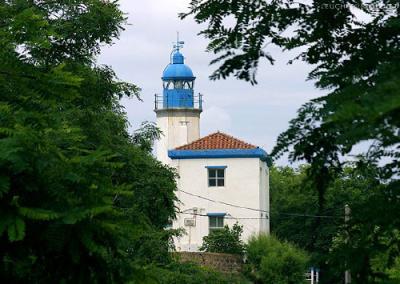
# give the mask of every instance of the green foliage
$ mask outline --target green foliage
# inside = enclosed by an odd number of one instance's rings
[[[271,153],[274,158],[280,157],[283,153],[288,152],[291,161],[304,160],[311,165],[307,175],[318,193],[319,210],[323,211],[325,190],[342,169],[342,157],[350,154],[356,144],[366,142],[373,146],[362,156],[373,162],[382,161],[380,171],[383,179],[392,180],[399,174],[400,164],[399,142],[400,112],[399,78],[400,74],[400,43],[398,36],[400,29],[399,9],[397,0],[359,1],[293,1],[225,0],[221,1],[203,0],[193,0],[190,5],[188,13],[181,15],[182,19],[192,14],[198,23],[209,23],[201,33],[210,40],[208,50],[220,55],[212,63],[222,62],[221,66],[212,74],[211,79],[225,78],[232,74],[241,79],[256,83],[255,77],[259,61],[264,58],[273,64],[272,45],[284,50],[302,50],[296,58],[316,67],[309,75],[309,79],[315,80],[318,87],[331,90],[329,94],[305,104],[298,112],[298,116],[290,122],[289,129],[279,136],[277,145]],[[369,16],[370,20],[361,19],[357,9]]]
[[[211,231],[209,235],[203,237],[203,243],[201,247],[200,246],[200,251],[213,252],[218,253],[243,254],[244,250],[244,245],[241,239],[241,236],[243,232],[243,226],[241,226],[236,222],[231,229],[226,225],[221,229]]]
[[[389,276],[389,279],[395,283],[398,282],[400,282],[400,257],[397,257],[395,261],[393,266],[389,269],[388,268],[387,272]]]
[[[150,147],[144,147],[128,133],[128,121],[119,100],[123,96],[138,96],[139,87],[119,81],[110,67],[94,65],[95,57],[101,45],[110,43],[118,35],[125,20],[115,1],[84,0],[79,1],[0,1],[0,253],[0,273],[2,281],[10,283],[105,283],[120,283],[138,280],[145,263],[168,261],[169,235],[162,229],[175,215],[175,173],[154,159]],[[152,247],[146,255],[137,247]]]
[[[269,283],[284,284],[294,284],[305,283],[305,274],[307,271],[308,257],[306,253],[289,243],[280,241],[276,238],[272,236],[262,235],[251,237],[247,246],[247,262],[245,270],[245,273],[253,283],[265,284]]]
[[[142,149],[146,150],[147,151],[151,151],[153,142],[161,138],[162,133],[160,129],[158,129],[155,123],[146,121],[142,123],[140,129],[136,130],[132,138],[134,143],[140,145]]]
[[[193,15],[197,23],[205,23],[209,25],[200,33],[210,40],[208,50],[220,55],[212,63],[222,63],[220,67],[212,74],[211,79],[225,78],[230,75],[256,83],[255,77],[258,64],[261,59],[266,58],[272,65],[275,61],[272,54],[274,46],[286,50],[290,50],[305,47],[295,59],[300,59],[316,66],[315,70],[310,74],[310,78],[320,79],[319,85],[323,87],[341,86],[345,83],[350,84],[358,82],[354,79],[372,75],[380,63],[395,62],[399,55],[399,44],[396,40],[400,26],[398,15],[399,11],[397,0],[359,1],[350,1],[344,2],[339,0],[329,1],[319,0],[311,2],[307,1],[295,1],[223,0],[219,1],[207,0],[194,0],[190,3],[188,12],[180,15],[184,18]],[[360,10],[372,19],[362,21],[356,11]]]
[[[180,263],[172,262],[168,265],[163,267],[151,267],[146,271],[148,275],[146,277],[150,281],[146,283],[167,284],[178,284],[182,283],[189,284],[206,284],[210,283],[217,284],[249,284],[249,282],[240,275],[237,275],[217,272],[209,268],[201,267],[194,264],[188,263]]]
[[[209,24],[201,33],[210,40],[208,50],[218,55],[211,63],[222,63],[210,79],[220,79],[232,75],[255,84],[258,62],[265,57],[272,65],[274,61],[272,53],[274,46],[284,51],[291,50],[301,52],[292,60],[301,60],[315,67],[308,77],[321,89],[329,90],[328,94],[304,104],[299,110],[296,118],[290,122],[288,130],[281,134],[271,154],[276,159],[288,152],[290,162],[306,161],[310,166],[293,181],[304,180],[293,188],[287,188],[286,192],[293,190],[292,200],[287,199],[281,210],[290,209],[324,215],[338,203],[341,208],[348,201],[354,214],[346,230],[338,224],[327,224],[324,218],[301,221],[289,220],[273,224],[287,238],[297,238],[297,242],[314,252],[317,247],[319,252],[333,250],[326,266],[333,270],[326,283],[338,283],[337,275],[341,275],[345,269],[343,262],[354,271],[352,279],[356,283],[372,283],[388,281],[387,269],[391,267],[399,254],[397,237],[399,204],[398,197],[400,166],[400,115],[400,43],[398,39],[400,32],[399,4],[397,0],[358,1],[324,0],[309,1],[209,0],[192,0],[187,14],[181,15],[182,19],[192,14],[198,23]],[[358,154],[355,169],[350,174],[346,168],[348,157],[354,158],[354,153]],[[296,233],[302,225],[308,229],[304,232]],[[293,177],[287,176],[283,179],[290,182]],[[295,192],[303,196],[296,199]]]
[[[270,215],[271,221],[271,231],[280,239],[284,239],[294,243],[305,249],[311,250],[315,240],[313,226],[316,221],[312,218],[308,218],[296,216],[286,215],[285,214],[297,213],[307,215],[315,215],[317,212],[317,199],[312,188],[307,183],[306,169],[308,168],[304,166],[297,170],[287,167],[278,168],[274,167],[270,169],[270,201],[271,211]],[[328,220],[327,224],[335,224],[334,220]],[[328,208],[326,212],[332,214]]]
[[[313,265],[321,267],[321,283],[341,283],[344,270],[348,269],[352,270],[352,282],[357,283],[386,283],[389,279],[388,272],[400,253],[399,246],[398,219],[393,217],[399,209],[398,200],[391,197],[398,194],[398,189],[381,183],[377,177],[377,170],[375,166],[360,165],[346,167],[343,172],[332,182],[326,193],[326,202],[323,214],[328,218],[314,218],[299,216],[289,216],[284,214],[292,212],[308,215],[316,215],[318,211],[317,196],[311,185],[307,181],[307,167],[301,167],[298,171],[290,168],[272,168],[270,172],[271,208],[271,231],[280,238],[294,243],[310,253]],[[352,211],[350,221],[345,226],[344,219],[344,207],[347,203]]]
[[[363,181],[361,177],[357,179],[353,179],[356,175],[350,178],[350,168],[347,176],[343,174],[343,179],[339,179],[335,182],[337,186],[328,189],[324,211],[322,212],[323,216],[333,216],[330,218],[321,218],[321,219],[303,216],[294,216],[285,214],[296,213],[300,215],[318,215],[318,197],[314,189],[308,180],[307,175],[308,166],[303,166],[296,170],[289,167],[275,168],[270,168],[271,224],[271,230],[279,239],[286,240],[295,244],[310,253],[312,265],[317,266],[321,269],[321,283],[340,283],[343,274],[339,269],[328,262],[332,245],[332,241],[343,224],[344,206],[359,198],[363,198],[362,190],[367,182]],[[347,180],[347,184],[343,184]]]
[[[353,283],[390,283],[388,272],[392,267],[396,259],[400,254],[400,237],[399,230],[400,226],[398,218],[394,218],[399,211],[400,207],[398,198],[392,198],[399,195],[399,184],[393,187],[394,183],[387,184],[373,183],[371,182],[361,191],[364,196],[353,199],[350,206],[352,211],[350,220],[346,226],[342,226],[333,240],[330,261],[334,267],[343,268],[343,257],[346,261],[347,265],[353,272]]]

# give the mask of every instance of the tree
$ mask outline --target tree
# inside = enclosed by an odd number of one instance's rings
[[[387,270],[389,277],[393,282],[398,281],[396,282],[400,281],[400,258],[398,257],[397,257],[394,263],[393,267]]]
[[[208,23],[208,27],[200,33],[210,40],[208,50],[220,55],[212,63],[222,62],[221,66],[211,75],[211,79],[225,78],[232,74],[241,79],[256,83],[255,77],[259,60],[266,58],[272,65],[274,60],[268,49],[274,45],[284,50],[302,50],[296,59],[316,66],[307,78],[315,80],[318,87],[331,90],[329,94],[305,104],[298,112],[298,117],[291,121],[289,129],[280,135],[277,144],[272,153],[276,158],[285,152],[289,152],[291,161],[304,160],[310,164],[309,174],[319,195],[320,210],[323,210],[324,193],[329,183],[341,168],[340,157],[349,154],[355,145],[361,142],[370,140],[374,142],[368,152],[367,157],[374,160],[389,159],[381,168],[383,178],[390,179],[398,174],[400,153],[395,146],[399,141],[398,133],[400,124],[399,112],[400,106],[399,83],[400,67],[400,43],[399,39],[400,23],[398,1],[392,0],[364,1],[360,0],[348,1],[296,1],[224,0],[220,1],[208,0],[193,0],[190,5],[188,13],[181,14],[182,19],[192,14],[198,23]],[[360,13],[369,17],[360,18]]]
[[[298,169],[293,169],[289,167],[276,168],[274,167],[270,169],[271,223],[271,232],[280,239],[288,241],[307,251],[310,256],[310,265],[319,267],[321,273],[320,281],[323,283],[339,283],[343,273],[337,271],[337,269],[327,262],[329,258],[328,256],[332,245],[332,240],[338,232],[340,227],[344,222],[343,216],[344,204],[349,202],[350,189],[346,188],[342,190],[336,188],[327,190],[328,196],[323,215],[327,218],[322,218],[317,230],[315,230],[316,218],[314,218],[318,213],[318,198],[312,186],[307,181],[307,166],[302,166]]]
[[[399,230],[400,224],[397,218],[393,219],[399,209],[399,201],[397,197],[400,190],[398,186],[393,187],[394,183],[385,183],[380,180],[380,176],[376,166],[363,162],[350,172],[347,178],[334,184],[340,185],[351,193],[351,199],[349,203],[351,210],[351,218],[347,223],[341,226],[333,240],[329,257],[330,264],[338,270],[350,269],[352,273],[352,278],[354,283],[396,283],[396,280],[390,280],[390,270],[395,271],[395,263],[397,258],[400,254],[400,243]],[[342,262],[345,258],[346,263]]]
[[[214,230],[207,236],[203,236],[203,243],[201,247],[200,246],[200,251],[212,252],[219,253],[223,253],[236,254],[240,255],[244,253],[244,244],[242,240],[241,241],[241,236],[243,232],[243,226],[241,226],[236,222],[231,229],[226,225],[223,229]]]
[[[222,63],[210,79],[220,79],[232,75],[255,84],[257,67],[261,59],[265,58],[273,65],[274,59],[269,50],[272,45],[284,50],[300,50],[298,56],[289,61],[301,60],[316,67],[307,77],[315,81],[317,87],[328,90],[328,94],[304,104],[299,110],[296,118],[291,121],[288,129],[278,137],[277,144],[271,154],[275,159],[288,152],[290,162],[303,161],[309,164],[306,172],[307,182],[317,193],[318,215],[323,215],[326,207],[328,190],[342,173],[347,159],[352,156],[356,146],[362,145],[364,150],[359,151],[357,167],[362,171],[365,165],[375,165],[375,182],[368,187],[380,202],[381,208],[390,209],[383,214],[374,213],[375,224],[362,218],[352,220],[375,225],[368,229],[379,227],[383,238],[395,239],[393,229],[399,227],[397,215],[400,205],[396,196],[399,186],[400,158],[399,137],[400,121],[400,39],[400,7],[395,0],[366,1],[362,0],[347,1],[335,0],[298,1],[284,0],[272,1],[250,0],[192,0],[187,13],[181,15],[182,19],[192,14],[197,22],[209,25],[200,33],[210,40],[208,50],[219,55],[212,63]],[[372,232],[364,229],[362,234],[354,234],[357,247],[363,252],[365,264],[358,267],[366,267],[367,273],[356,281],[370,281],[379,276],[365,263],[370,263],[369,253],[383,243],[366,241],[378,237]],[[313,231],[319,232],[323,218],[315,218]],[[364,209],[376,208],[373,203],[366,203]],[[385,184],[385,192],[378,195],[381,184]]]
[[[349,268],[352,272],[352,281],[356,283],[387,283],[389,279],[389,271],[395,271],[394,264],[399,252],[398,222],[390,219],[398,205],[398,200],[392,198],[392,194],[398,194],[389,187],[379,181],[377,169],[370,165],[349,166],[332,182],[326,193],[326,203],[323,217],[316,232],[315,227],[315,217],[318,211],[317,195],[313,189],[307,182],[306,167],[295,170],[288,167],[280,168],[272,168],[270,172],[271,208],[271,230],[278,238],[292,242],[309,253],[311,257],[311,264],[320,267],[321,271],[320,278],[321,283],[343,283],[343,271]],[[352,210],[351,218],[346,224],[344,221],[344,207],[347,203]]]
[[[36,1],[0,1],[0,240],[0,274],[3,281],[11,283],[72,283],[120,283],[134,280],[140,277],[145,263],[160,262],[168,257],[168,235],[162,229],[175,214],[174,205],[175,173],[154,159],[149,148],[128,133],[127,119],[119,100],[122,96],[139,97],[138,86],[119,81],[109,67],[96,65],[94,60],[102,44],[109,44],[119,35],[125,20],[115,1],[85,0],[61,1]],[[140,247],[149,247],[153,249],[144,254]]]
[[[261,284],[265,283],[288,284],[294,284],[305,283],[305,274],[307,270],[308,257],[305,252],[286,242],[281,242],[273,236],[259,235],[251,238],[247,246],[247,265],[245,273],[253,283]]]

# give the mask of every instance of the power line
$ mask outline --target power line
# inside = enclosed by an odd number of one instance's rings
[[[221,201],[213,200],[199,195],[193,194],[182,190],[178,190],[186,194],[202,199],[206,200],[211,202],[218,203],[229,206],[238,208],[250,210],[259,212],[268,213],[269,213],[268,211],[264,210],[247,207],[238,205],[236,205],[229,203]]]
[[[324,215],[314,215],[310,214],[294,213],[278,213],[276,214],[281,215],[295,217],[303,217],[320,218],[342,218],[342,216]]]
[[[242,220],[255,220],[270,219],[267,217],[238,217],[228,216],[224,216],[224,219]],[[196,213],[184,212],[179,212],[177,213],[183,214],[195,216],[206,217],[210,217],[209,215]]]
[[[259,209],[233,204],[227,202],[215,200],[202,196],[190,193],[183,190],[179,190],[179,191],[188,195],[196,197],[210,202],[217,203],[237,208],[245,209],[253,211],[265,213],[269,214],[270,212],[265,210]],[[280,215],[296,217],[301,217],[320,218],[343,218],[343,216],[323,215],[301,214],[303,213],[285,213],[281,212],[276,214]],[[204,215],[207,216],[209,215]],[[253,217],[248,217],[251,218]]]

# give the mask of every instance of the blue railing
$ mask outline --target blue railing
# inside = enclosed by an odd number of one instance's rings
[[[203,94],[193,95],[193,97],[187,98],[181,98],[173,97],[169,98],[169,96],[155,94],[154,106],[155,110],[172,109],[189,109],[202,110],[203,98]]]

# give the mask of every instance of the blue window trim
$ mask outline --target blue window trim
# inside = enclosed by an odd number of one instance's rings
[[[263,149],[259,148],[252,149],[224,149],[202,150],[168,150],[168,156],[172,159],[192,159],[213,158],[258,158],[269,163],[270,159],[267,153]]]
[[[225,217],[226,215],[226,213],[207,213],[207,216],[210,217]]]
[[[225,169],[228,167],[226,166],[205,166],[208,172],[208,181],[207,181],[209,189],[210,188],[218,188],[225,187],[226,182],[225,181],[226,176],[225,173]],[[215,173],[215,177],[210,177],[210,170],[216,171]],[[218,174],[219,171],[223,171],[224,173],[222,177]],[[210,185],[211,180],[212,181],[214,181],[215,185]],[[223,185],[219,185],[219,182],[222,181]]]
[[[210,169],[225,169],[228,167],[226,166],[205,166],[205,168]]]

